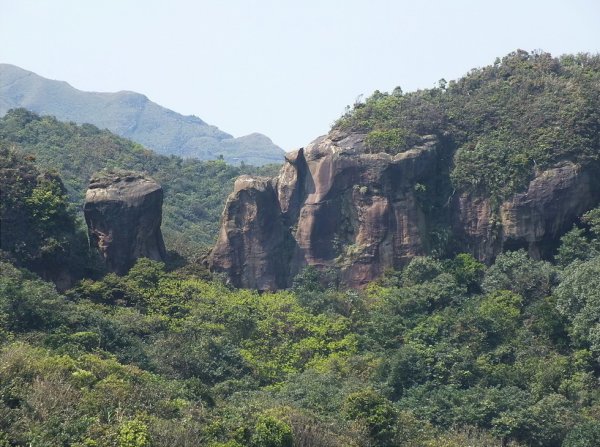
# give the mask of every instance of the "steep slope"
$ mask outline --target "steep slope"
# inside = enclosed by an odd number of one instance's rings
[[[133,140],[161,154],[185,157],[194,157],[204,160],[217,159],[222,155],[227,162],[238,164],[243,163],[257,165],[282,162],[284,152],[267,137],[260,134],[253,134],[235,139],[230,135],[194,116],[184,116],[158,105],[139,93],[125,91],[112,93],[85,92],[74,88],[65,82],[46,79],[36,74],[8,64],[0,64],[0,115],[4,115],[9,109],[22,107],[39,114],[55,116],[59,120],[93,124],[101,128],[105,128],[119,135]]]
[[[271,290],[290,286],[295,275],[308,265],[337,270],[344,284],[360,287],[382,274],[387,268],[400,269],[416,256],[428,254],[443,256],[464,251],[489,264],[502,250],[524,248],[535,258],[551,257],[561,235],[570,229],[578,216],[600,203],[600,57],[583,55],[555,59],[544,53],[530,54],[518,51],[447,86],[404,95],[398,88],[392,95],[378,92],[340,119],[328,135],[317,139],[307,147],[291,155],[277,177],[270,179],[240,177],[226,204],[218,240],[209,260],[213,271],[225,272],[235,286]]]

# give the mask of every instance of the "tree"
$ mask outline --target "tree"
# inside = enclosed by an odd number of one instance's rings
[[[394,440],[397,429],[396,424],[397,412],[391,402],[374,390],[369,389],[351,394],[348,396],[344,406],[344,413],[346,418],[357,422],[365,427],[369,435],[376,443],[376,445],[384,447],[388,446],[391,447],[395,445]]]
[[[485,275],[482,287],[484,291],[489,292],[501,290],[510,290],[522,296],[527,300],[539,299],[549,295],[556,278],[556,273],[554,269],[548,262],[542,261],[537,261],[530,258],[523,249],[516,251],[503,253],[498,256],[493,266],[489,268]]]
[[[562,281],[555,291],[558,310],[570,321],[570,332],[575,342],[581,346],[589,346],[600,364],[600,255],[588,261],[572,263],[565,271],[562,276]]]
[[[260,416],[254,428],[254,432],[251,439],[251,443],[252,447],[292,447],[293,443],[293,437],[291,427],[286,423],[272,416]]]

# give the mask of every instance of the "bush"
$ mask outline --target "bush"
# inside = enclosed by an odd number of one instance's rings
[[[251,440],[251,445],[254,447],[292,447],[293,443],[292,429],[288,424],[272,416],[260,416],[256,424]]]
[[[148,433],[148,428],[145,423],[137,419],[135,419],[122,423],[120,428],[118,437],[119,447],[148,447],[151,445]]]

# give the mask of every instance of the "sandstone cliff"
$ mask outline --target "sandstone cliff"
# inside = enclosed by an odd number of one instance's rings
[[[212,271],[225,272],[235,286],[266,290],[287,287],[295,275],[306,265],[339,268],[344,282],[353,286],[361,285],[380,275],[386,268],[401,266],[414,256],[426,253],[427,222],[415,196],[415,185],[430,175],[438,160],[439,143],[433,138],[427,139],[423,145],[394,156],[385,153],[369,154],[364,149],[364,135],[333,134],[318,139],[305,148],[289,154],[279,176],[272,179],[241,177],[226,204],[219,236],[210,258]]]
[[[145,257],[155,260],[164,260],[166,253],[161,231],[163,191],[160,185],[152,179],[136,172],[101,172],[93,176],[85,196],[84,213],[88,229],[90,244],[99,251],[109,270],[118,274],[125,274],[139,257]]]
[[[435,137],[425,137],[420,145],[398,154],[370,153],[365,147],[363,134],[334,132],[319,138],[305,148],[289,154],[278,176],[272,179],[243,176],[236,181],[234,191],[227,200],[217,242],[209,258],[210,268],[216,272],[224,272],[234,286],[268,290],[289,287],[294,276],[306,265],[338,269],[342,283],[354,287],[364,285],[390,268],[400,268],[415,256],[431,253],[435,246],[436,224],[450,230],[455,250],[471,252],[479,260],[490,263],[502,249],[527,248],[533,257],[545,256],[559,236],[569,229],[578,216],[600,202],[597,169],[566,162],[534,176],[527,189],[498,206],[492,206],[489,198],[453,191],[439,192],[434,206],[419,193],[438,181],[445,183],[450,163],[446,146]]]
[[[455,199],[454,232],[462,243],[463,250],[471,252],[478,259],[488,263],[492,262],[497,254],[503,250],[521,248],[527,249],[532,257],[538,258],[551,256],[560,236],[570,228],[577,218],[600,202],[600,192],[598,178],[599,170],[593,166],[583,167],[577,164],[566,162],[554,168],[539,172],[529,184],[526,191],[516,194],[509,200],[502,203],[496,212],[492,207],[488,198],[462,194]]]

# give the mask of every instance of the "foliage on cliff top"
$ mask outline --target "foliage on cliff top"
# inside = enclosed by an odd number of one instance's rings
[[[7,113],[0,121],[0,141],[20,152],[34,156],[35,164],[43,168],[56,170],[62,178],[73,202],[81,205],[86,188],[92,174],[104,168],[146,172],[162,184],[165,192],[163,230],[168,248],[177,250],[183,253],[193,253],[212,244],[217,232],[219,219],[225,199],[232,189],[234,179],[241,174],[274,174],[276,166],[255,167],[229,165],[222,161],[202,161],[172,156],[168,157],[155,154],[140,145],[89,124],[78,125],[74,123],[61,122],[52,117],[41,117],[24,109],[15,109]]]
[[[399,152],[419,143],[424,135],[435,134],[448,143],[448,150],[456,150],[451,176],[455,187],[460,190],[470,191],[503,199],[523,188],[537,170],[548,168],[564,160],[570,160],[585,163],[600,157],[600,56],[587,54],[569,55],[553,58],[550,54],[541,52],[528,53],[519,49],[488,66],[471,70],[467,75],[455,81],[440,80],[439,87],[405,93],[398,87],[390,94],[377,91],[363,102],[356,103],[333,127],[367,133],[366,142],[372,151]]]

